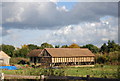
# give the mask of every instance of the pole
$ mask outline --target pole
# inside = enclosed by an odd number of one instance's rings
[[[4,81],[4,73],[2,73],[2,68],[0,71],[0,81]],[[2,60],[2,64],[3,66],[3,62]]]

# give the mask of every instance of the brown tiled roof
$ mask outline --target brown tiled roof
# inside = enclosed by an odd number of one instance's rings
[[[27,56],[32,57],[39,57],[37,56],[41,55],[43,49],[36,49],[32,50],[28,55],[27,53]]]
[[[95,56],[89,49],[85,48],[45,48],[46,51],[53,57],[73,57],[86,56]]]
[[[12,58],[5,53],[6,52],[0,51],[0,52],[0,59],[5,58]]]

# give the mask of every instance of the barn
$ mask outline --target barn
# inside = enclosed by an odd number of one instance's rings
[[[9,61],[11,57],[6,54],[5,52],[1,51],[0,52],[0,66],[4,66],[5,64],[5,66],[9,65]]]
[[[95,55],[91,52],[91,51],[86,48],[44,48],[46,49],[41,50],[43,49],[36,49],[31,51],[28,55],[30,58],[30,62],[35,64],[46,65],[53,66],[68,65],[94,65],[95,60],[94,62]]]

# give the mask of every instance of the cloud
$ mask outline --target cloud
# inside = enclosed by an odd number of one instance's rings
[[[108,26],[108,24],[106,24],[106,25],[101,22],[103,21],[99,22],[89,23],[84,23],[80,24],[82,23],[75,25],[71,25],[65,26],[61,28],[58,30],[57,30],[50,34],[49,34],[48,38],[49,37],[47,42],[54,44],[67,44],[76,43],[80,45],[88,44],[89,43],[94,44],[99,46],[103,43],[108,41],[109,40],[115,40],[115,42],[118,42],[118,29],[117,22],[116,23],[116,25],[114,25],[111,23],[112,21],[118,21],[116,20],[113,17],[112,20],[108,21],[110,22]],[[109,28],[109,26],[112,26],[112,28]]]
[[[2,27],[0,27],[1,35],[1,36],[5,36],[11,34],[12,33],[11,29],[5,29]]]
[[[70,11],[65,7],[67,6],[63,6],[61,7],[56,7],[57,10],[62,11],[67,11],[65,12]]]
[[[81,23],[74,25],[70,25],[62,26],[61,28],[54,30],[37,30],[39,29],[35,30],[27,29],[26,30],[22,29],[9,29],[9,35],[3,37],[3,42],[9,44],[15,45],[16,46],[20,46],[24,44],[30,44],[30,43],[39,45],[43,43],[43,42],[47,42],[54,45],[62,45],[66,44],[69,45],[73,43],[76,43],[82,46],[83,45],[92,43],[90,44],[93,44],[99,46],[104,43],[108,41],[109,40],[115,40],[116,43],[118,40],[118,33],[117,18],[113,17],[111,17],[110,21],[108,18],[109,21],[105,21],[110,23],[108,24],[104,24],[103,22],[104,20],[99,21],[101,22],[94,22],[90,23],[92,22]],[[105,16],[103,19],[106,18]]]
[[[3,3],[2,12],[3,13],[2,18],[3,16],[2,21],[3,21],[2,24],[5,29],[13,28],[22,29],[56,29],[56,28],[64,26],[73,24],[77,24],[81,22],[99,22],[101,17],[108,15],[111,16],[117,17],[117,7],[118,7],[117,3],[103,2],[98,3],[92,2],[87,3],[81,2],[83,3],[78,2],[69,12],[64,6],[58,8],[56,4],[52,2],[38,3],[19,3],[21,2],[17,3],[11,2],[12,3],[7,2],[9,3]]]
[[[97,45],[99,45],[105,42],[107,42],[107,40],[113,40],[118,41],[118,15],[117,17],[118,11],[118,4],[114,2],[98,2],[100,3],[91,2],[87,3],[83,2],[79,2],[70,9],[67,9],[65,5],[63,6],[57,6],[57,4],[52,2],[38,3],[27,3],[29,2],[23,3],[17,3],[13,2],[9,3],[10,2],[6,3],[3,3],[2,8],[2,26],[0,27],[0,31],[2,31],[3,41],[10,44],[15,44],[16,46],[19,44],[30,43],[41,44],[39,43],[47,42],[56,45],[68,44],[75,43],[82,45],[90,43]]]

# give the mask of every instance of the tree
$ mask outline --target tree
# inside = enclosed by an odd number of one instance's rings
[[[2,51],[3,51],[11,57],[15,56],[14,55],[14,53],[15,47],[11,45],[7,45],[3,44],[0,46],[2,47]]]
[[[19,49],[19,56],[22,57],[27,57],[27,54],[30,52],[29,49],[24,47],[24,48]]]
[[[105,63],[106,61],[106,60],[105,56],[101,55],[103,56],[98,56],[96,59],[97,63]]]
[[[42,49],[47,48],[53,48],[53,46],[52,45],[47,43],[43,43],[42,45],[41,43],[41,47]]]
[[[86,45],[85,45],[81,48],[87,48],[93,53],[98,53],[99,52],[99,48],[98,47],[93,45],[94,44],[88,44]]]
[[[2,49],[2,45],[0,45],[0,52]]]
[[[55,45],[55,48],[60,48],[60,45]]]
[[[14,57],[20,57],[21,55],[19,52],[20,49],[18,49],[14,51]]]
[[[120,51],[118,50],[120,50],[119,45],[114,42],[114,40],[110,41],[109,39],[108,41],[108,52]]]
[[[114,44],[115,44],[113,40],[112,43],[109,39],[108,41],[108,53],[111,52],[115,51],[114,50]]]
[[[101,46],[100,51],[100,52],[104,53],[108,53],[116,51],[119,51],[120,49],[120,48],[119,44],[117,44],[113,41],[108,40],[107,44],[105,43]]]
[[[18,57],[27,57],[27,54],[31,51],[29,50],[27,45],[23,45],[22,48],[20,48],[14,51],[15,56]]]
[[[68,48],[68,46],[67,45],[63,45],[63,46],[60,47],[62,48]]]
[[[38,46],[33,44],[31,44],[27,45],[27,46],[30,51],[34,49],[39,49],[39,47]]]
[[[67,47],[70,48],[80,48],[80,46],[74,43],[69,46]]]
[[[109,62],[114,63],[118,63],[119,61],[119,59],[120,55],[119,57],[120,53],[119,51],[113,51],[115,52],[110,52],[108,56],[110,57]]]
[[[105,42],[101,47],[100,50],[100,52],[104,53],[108,53],[108,47]]]

